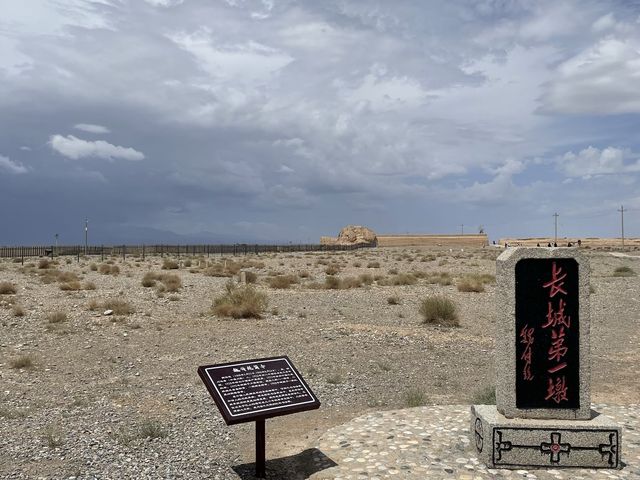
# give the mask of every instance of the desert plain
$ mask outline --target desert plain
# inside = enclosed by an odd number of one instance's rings
[[[267,423],[267,458],[280,460],[276,478],[299,478],[305,453],[326,430],[367,412],[435,404],[465,404],[491,402],[494,375],[495,261],[501,250],[496,248],[369,248],[346,252],[309,252],[235,256],[87,258],[63,257],[0,260],[0,479],[44,478],[205,478],[226,479],[251,478],[254,449],[253,424],[226,426],[196,372],[197,366],[255,358],[288,355],[323,404],[319,410],[271,419]],[[591,263],[592,402],[615,404],[637,403],[640,396],[640,276],[640,253],[584,249]],[[214,311],[214,301],[238,282],[242,271],[254,290],[265,295],[260,318],[230,318]],[[458,326],[424,323],[419,305],[436,294],[450,299],[455,306]]]

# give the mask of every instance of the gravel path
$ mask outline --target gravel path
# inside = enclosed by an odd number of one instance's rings
[[[330,430],[321,437],[314,458],[318,471],[309,478],[316,480],[381,479],[457,479],[461,480],[504,479],[572,480],[587,479],[640,479],[640,405],[618,406],[595,404],[593,408],[624,426],[622,460],[626,464],[622,470],[571,469],[523,470],[488,469],[477,458],[469,434],[469,406],[428,406],[410,409],[370,413]]]

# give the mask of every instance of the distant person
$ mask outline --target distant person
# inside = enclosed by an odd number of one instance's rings
[[[555,247],[559,246],[557,244],[557,242],[554,242],[553,246]]]
[[[579,248],[580,246],[581,248],[581,242],[582,244],[581,239],[578,239],[577,243]]]
[[[547,247],[551,247],[552,246],[550,242],[549,242],[547,246]]]
[[[505,248],[508,248],[508,244],[509,243],[505,242]]]
[[[539,247],[540,247],[540,243],[538,242],[536,246]]]

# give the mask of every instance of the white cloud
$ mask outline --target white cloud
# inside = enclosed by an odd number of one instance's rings
[[[24,174],[28,172],[28,168],[20,163],[11,160],[10,158],[0,155],[0,168],[13,174]]]
[[[102,134],[106,134],[110,133],[110,130],[104,126],[92,124],[86,124],[80,123],[82,124],[77,124],[73,127],[76,129],[91,133]]]
[[[168,36],[176,45],[192,54],[198,62],[200,68],[216,79],[225,80],[234,80],[241,83],[252,83],[263,84],[268,82],[271,76],[283,68],[294,60],[291,56],[284,52],[255,41],[231,44],[216,41],[210,30],[203,28],[190,34],[181,33]]]
[[[579,177],[588,178],[592,176],[610,174],[618,174],[640,172],[640,159],[630,151],[612,147],[608,147],[601,150],[595,147],[589,146],[578,153],[568,152],[559,159],[559,166],[565,174],[571,177]]]
[[[141,160],[145,158],[144,154],[132,148],[128,147],[117,146],[101,140],[95,141],[88,141],[80,139],[72,135],[66,137],[61,135],[52,135],[49,140],[49,144],[53,150],[68,158],[76,160],[81,158],[94,157],[112,160],[119,159],[134,161]]]
[[[143,0],[150,4],[157,7],[170,7],[180,5],[185,2],[183,1],[185,0]]]
[[[631,113],[640,113],[640,41],[635,39],[620,39],[613,37],[607,37],[561,64],[544,97],[545,110],[553,112],[575,114],[592,114],[601,115]]]

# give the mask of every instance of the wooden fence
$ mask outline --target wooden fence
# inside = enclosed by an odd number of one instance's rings
[[[56,256],[98,256],[102,258],[116,256],[124,258],[131,256],[144,257],[148,255],[198,256],[259,254],[264,253],[303,252],[348,251],[374,247],[374,244],[343,245],[300,244],[277,245],[259,244],[228,244],[206,245],[172,245],[161,244],[157,245],[125,245],[99,246],[91,245],[86,247],[82,245],[68,246],[0,246],[0,258],[14,258]]]

